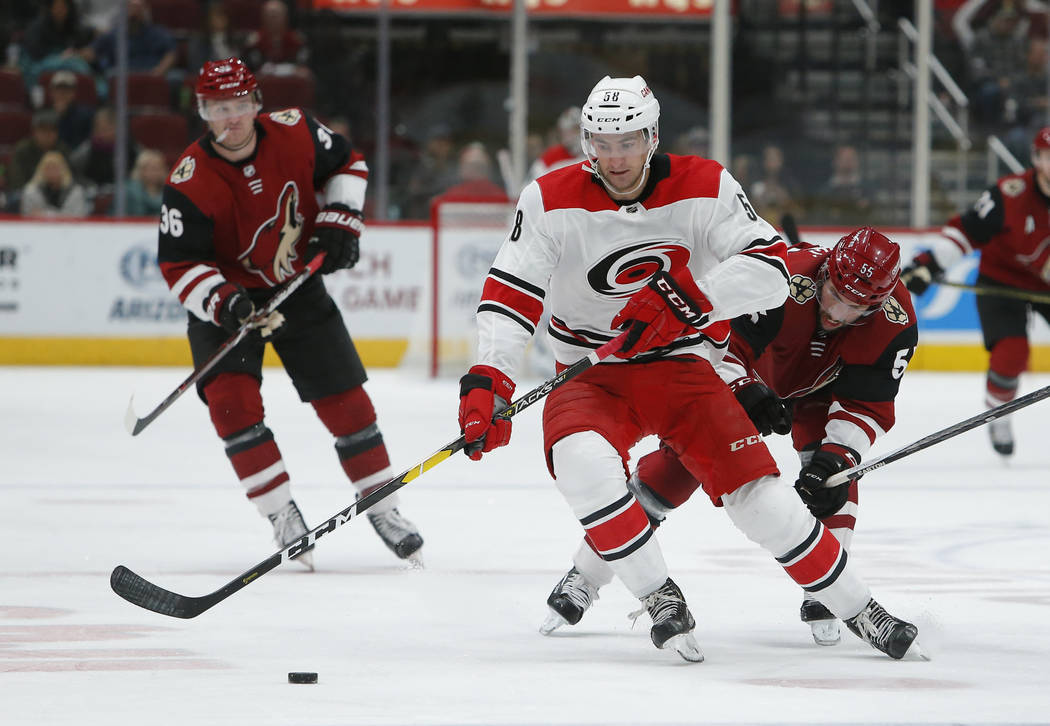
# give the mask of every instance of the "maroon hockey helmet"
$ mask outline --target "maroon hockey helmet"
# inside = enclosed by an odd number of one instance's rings
[[[206,101],[220,101],[244,98],[252,102],[257,113],[262,107],[262,98],[256,78],[249,68],[238,58],[232,57],[221,60],[207,62],[202,66],[195,88],[200,114],[206,120],[213,120],[213,114],[208,113]]]
[[[1036,134],[1033,140],[1032,145],[1033,150],[1040,149],[1050,149],[1050,126],[1048,126],[1040,129]]]
[[[871,227],[864,227],[846,235],[837,242],[826,262],[826,275],[841,298],[849,303],[872,307],[880,305],[893,291],[899,279],[901,266],[899,245]]]

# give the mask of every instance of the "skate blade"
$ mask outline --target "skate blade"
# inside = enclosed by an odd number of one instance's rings
[[[680,655],[685,661],[697,663],[703,662],[704,656],[694,636],[690,633],[682,633],[669,638],[661,648],[667,649],[668,648],[672,649]]]
[[[816,644],[823,646],[833,646],[839,643],[841,639],[841,631],[840,626],[837,620],[811,621],[810,624],[812,636]]]
[[[550,610],[546,618],[539,628],[539,632],[545,636],[549,635],[555,630],[563,626],[568,625],[568,621],[559,614],[552,610]]]
[[[917,639],[909,647],[901,660],[912,661],[930,662],[933,659],[923,650]]]
[[[421,550],[418,550],[402,560],[404,561],[405,569],[414,570],[421,570],[425,569],[425,564],[422,555]]]
[[[315,570],[313,559],[312,552],[304,552],[292,560],[309,572],[314,572]]]

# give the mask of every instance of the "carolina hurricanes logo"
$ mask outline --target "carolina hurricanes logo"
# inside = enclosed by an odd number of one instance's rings
[[[274,286],[289,278],[295,272],[291,263],[299,257],[294,248],[302,233],[303,217],[299,210],[299,194],[296,183],[290,180],[284,186],[277,202],[276,214],[265,222],[255,231],[250,247],[238,257],[247,270],[262,277],[270,286]]]
[[[690,252],[688,248],[678,243],[667,241],[651,241],[634,244],[613,252],[604,257],[589,269],[587,278],[591,288],[602,295],[617,298],[627,298],[646,284],[652,275],[662,270],[668,271],[685,267],[690,259]]]

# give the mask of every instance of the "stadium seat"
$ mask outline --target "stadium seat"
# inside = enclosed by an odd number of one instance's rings
[[[171,93],[168,83],[165,78],[147,73],[129,73],[127,77],[127,101],[129,113],[152,112],[168,112],[171,108]],[[111,81],[111,87],[115,89],[115,81]]]
[[[7,110],[28,110],[28,97],[22,77],[18,70],[0,69],[0,109]]]
[[[308,110],[313,107],[315,95],[315,82],[312,77],[286,76],[259,74],[257,78],[262,93],[264,108],[269,111],[291,107],[299,107]]]
[[[257,0],[225,0],[224,5],[229,21],[230,30],[235,33],[243,33],[260,29],[260,11],[262,3]]]
[[[148,148],[158,149],[166,153],[171,149],[176,149],[175,154],[182,150],[188,143],[188,124],[186,119],[181,115],[174,113],[157,113],[153,114],[142,114],[131,116],[129,124],[132,137],[139,145]]]
[[[150,7],[153,22],[164,27],[177,37],[189,35],[200,30],[202,21],[202,3],[197,0],[151,0]]]
[[[20,140],[30,136],[32,115],[28,110],[0,110],[0,147],[12,147]]]
[[[78,103],[90,106],[98,106],[98,98],[95,79],[90,74],[75,73],[77,84],[75,100]],[[45,105],[50,106],[52,102],[50,96],[50,80],[55,71],[50,71],[39,74],[37,82],[45,91]]]

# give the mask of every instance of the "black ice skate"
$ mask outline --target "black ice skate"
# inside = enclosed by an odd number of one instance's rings
[[[598,597],[598,587],[592,584],[573,566],[553,589],[548,598],[549,613],[539,630],[540,634],[547,635],[563,625],[576,625],[590,606]]]
[[[685,660],[693,662],[702,662],[704,657],[692,633],[696,623],[688,608],[681,590],[669,577],[658,590],[641,599],[644,608],[630,614],[634,620],[647,610],[652,619],[651,637],[654,644],[661,649],[671,647]]]
[[[894,617],[872,598],[859,614],[845,622],[850,631],[866,641],[876,649],[895,659],[902,659],[916,639],[918,632],[916,626]]]
[[[801,620],[809,625],[814,640],[818,645],[829,646],[834,645],[840,642],[840,626],[836,616],[829,611],[823,604],[816,600],[807,597],[803,602],[800,611]]]
[[[267,516],[274,529],[274,540],[279,547],[283,548],[294,542],[309,531],[301,513],[294,500],[290,500],[280,511]],[[314,571],[311,551],[314,546],[312,545],[295,557],[295,561],[310,571]]]
[[[1008,417],[1004,417],[992,421],[988,424],[990,440],[994,450],[1002,456],[1007,457],[1011,456],[1014,452],[1014,441],[1011,424]]]
[[[423,540],[415,525],[401,515],[396,507],[384,512],[375,513],[371,512],[366,512],[368,519],[383,542],[398,558],[410,560],[416,566],[422,566],[422,559],[420,550],[423,544]]]

